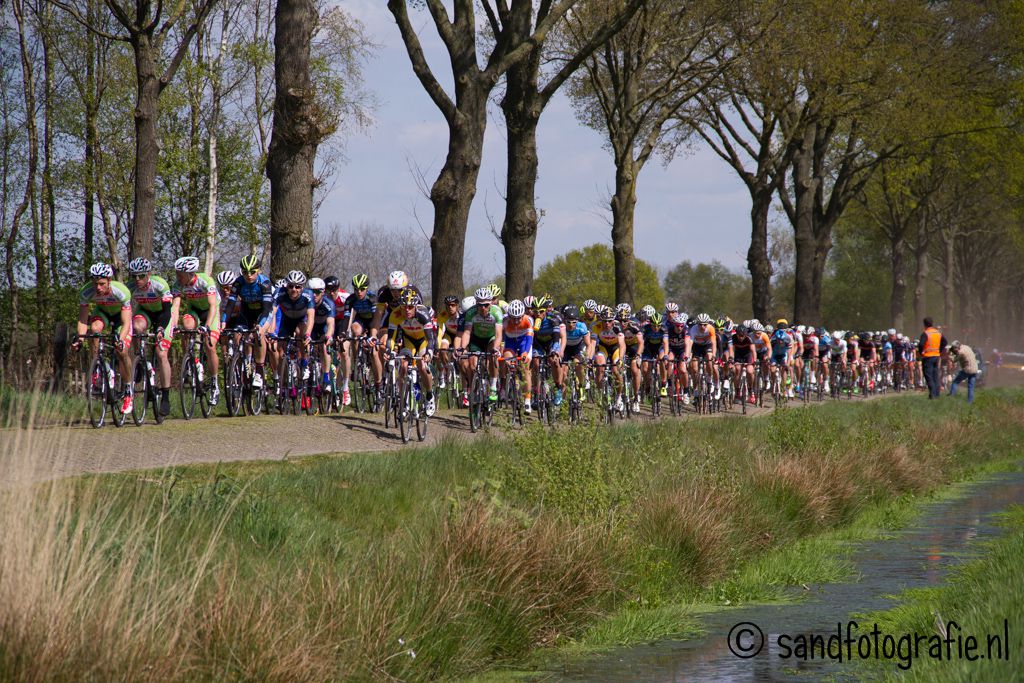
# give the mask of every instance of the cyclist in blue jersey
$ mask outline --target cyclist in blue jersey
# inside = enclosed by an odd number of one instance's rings
[[[574,304],[567,304],[561,309],[566,329],[566,343],[562,362],[566,363],[576,360],[581,361],[576,364],[575,369],[581,399],[585,390],[585,363],[593,357],[594,346],[589,327],[585,322],[580,319],[580,308]]]
[[[308,361],[306,354],[314,323],[315,307],[313,294],[306,288],[307,278],[301,271],[293,270],[286,275],[284,288],[278,291],[274,299],[274,306],[281,316],[277,334],[278,338],[296,336],[299,340],[299,351],[300,361],[303,372],[302,379],[307,380],[309,376]],[[271,349],[272,363],[276,366],[285,347],[283,344]]]
[[[326,286],[324,280],[320,278],[313,278],[308,281],[309,291],[313,294],[314,302],[314,318],[311,337],[313,341],[326,340],[320,351],[323,371],[323,380],[325,391],[331,392],[330,377],[330,367],[329,348],[335,332],[336,307],[333,298],[325,296]]]
[[[240,311],[244,326],[250,329],[258,329],[254,356],[256,367],[252,382],[253,386],[257,388],[262,387],[267,347],[264,336],[272,331],[271,316],[273,309],[273,286],[270,278],[260,272],[259,262],[255,255],[249,255],[242,258],[240,262],[241,273],[234,282],[233,289],[241,304]]]

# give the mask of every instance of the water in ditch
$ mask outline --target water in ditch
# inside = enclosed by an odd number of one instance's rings
[[[859,578],[852,582],[812,586],[809,599],[793,603],[742,607],[712,612],[701,617],[706,633],[703,637],[684,641],[669,640],[621,648],[586,659],[560,664],[557,670],[545,672],[544,680],[581,681],[647,681],[663,683],[673,681],[808,681],[827,676],[843,679],[845,664],[821,658],[805,662],[780,657],[779,635],[819,634],[826,638],[836,632],[837,622],[847,623],[851,614],[890,608],[894,603],[887,597],[909,588],[933,586],[944,581],[950,567],[971,557],[978,541],[1001,533],[992,516],[1014,503],[1024,503],[1024,472],[1008,472],[968,485],[965,495],[926,505],[916,524],[888,538],[859,544],[851,557]],[[730,648],[729,631],[742,622],[756,625],[763,634],[763,646],[757,654],[748,658],[737,657]],[[733,647],[740,650],[756,648],[757,633],[746,627],[747,633],[734,633]],[[863,622],[854,637],[870,631],[870,625]]]

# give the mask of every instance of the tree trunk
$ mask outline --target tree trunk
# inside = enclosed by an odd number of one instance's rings
[[[84,265],[86,270],[93,262],[95,236],[94,219],[94,192],[96,175],[95,162],[94,139],[98,138],[97,125],[98,109],[95,74],[95,61],[96,37],[92,31],[85,30],[86,46],[86,88],[84,108],[85,138],[84,163],[84,241]],[[90,25],[95,25],[95,0],[87,0],[87,19]]]
[[[616,163],[615,192],[611,201],[611,207],[613,220],[612,229],[612,244],[614,260],[616,304],[625,302],[634,305],[636,280],[635,272],[634,235],[634,217],[636,202],[636,189],[638,169],[632,160],[619,158]]]
[[[954,303],[953,298],[955,286],[955,245],[954,228],[950,227],[942,232],[944,250],[943,251],[944,273],[943,281],[944,303],[944,314],[943,325],[950,329],[953,322],[953,311]]]
[[[315,117],[314,97],[310,77],[310,39],[318,16],[312,0],[278,0],[275,15],[275,75],[276,93],[273,124],[266,169],[271,186],[271,271],[277,278],[294,269],[307,271],[312,265],[313,247],[312,222],[313,218],[314,160],[322,135]]]
[[[53,25],[50,19],[52,15],[52,5],[46,3],[39,8],[40,29],[43,52],[44,80],[43,123],[43,165],[41,183],[41,207],[43,253],[38,256],[46,262],[45,274],[47,282],[56,283],[58,274],[56,261],[55,216],[55,202],[53,189],[51,165],[52,161],[53,126],[52,127],[53,110],[54,69],[52,53]]]
[[[818,248],[814,227],[814,205],[817,180],[812,174],[812,159],[815,134],[815,125],[808,125],[805,130],[801,146],[794,156],[792,172],[796,215],[794,223],[795,243],[795,263],[794,320],[804,324],[818,322],[820,306],[815,304],[815,264]]]
[[[209,116],[208,131],[209,138],[208,145],[208,190],[205,261],[205,272],[211,275],[215,256],[215,250],[219,183],[217,151],[219,118],[221,106],[221,72],[224,53],[227,47],[229,20],[229,11],[226,6],[222,15],[220,42],[217,55],[213,61],[211,84],[211,111]]]
[[[133,212],[129,253],[130,258],[141,257],[152,258],[155,221],[155,193],[156,173],[159,151],[157,124],[160,83],[157,73],[156,54],[147,34],[134,34],[132,42],[135,58],[137,82],[137,97],[134,115],[136,139],[136,147]]]
[[[486,108],[489,89],[472,80],[459,91],[458,111],[453,122],[449,124],[449,146],[445,163],[431,190],[430,198],[435,211],[431,244],[431,285],[433,301],[435,305],[449,295],[461,295],[464,289],[463,268],[466,229],[470,208],[475,195],[477,179],[481,163],[483,142],[486,125]]]
[[[905,262],[906,258],[906,242],[903,236],[903,231],[901,228],[898,236],[891,241],[891,273],[892,283],[890,301],[890,325],[898,329],[904,329],[904,305],[906,290]]]
[[[773,270],[768,254],[768,221],[772,198],[772,189],[767,187],[751,191],[752,203],[751,214],[751,240],[747,255],[747,261],[752,280],[752,310],[754,318],[767,322],[769,317],[769,309],[771,301],[771,278]]]
[[[507,127],[507,169],[506,210],[501,235],[505,251],[505,269],[507,298],[522,298],[531,292],[534,269],[535,244],[538,227],[538,217],[535,202],[538,163],[536,132],[542,107],[541,99],[537,91],[537,60],[532,56],[508,71],[506,93],[501,103]]]
[[[928,211],[924,210],[918,215],[917,240],[914,247],[915,265],[914,312],[916,323],[920,323],[927,314],[925,310],[927,303],[927,281],[929,266],[929,256],[928,251],[930,239],[930,233],[928,227]]]

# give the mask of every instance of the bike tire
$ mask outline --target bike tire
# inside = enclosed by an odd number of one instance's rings
[[[104,425],[107,411],[107,402],[106,398],[108,379],[106,372],[106,365],[101,358],[97,357],[93,362],[88,376],[87,393],[87,405],[91,424],[93,428],[100,428]]]
[[[179,387],[179,397],[184,419],[191,420],[194,415],[197,399],[197,388],[198,378],[196,374],[195,364],[194,360],[190,354],[186,354],[182,362]]]
[[[130,372],[132,379],[133,402],[132,411],[133,422],[137,426],[141,426],[145,421],[151,389],[146,364],[136,355],[131,361]]]
[[[237,352],[232,354],[224,369],[224,397],[229,416],[234,417],[243,411],[243,397],[244,391],[242,354]]]

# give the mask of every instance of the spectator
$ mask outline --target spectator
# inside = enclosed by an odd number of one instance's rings
[[[948,395],[952,396],[956,394],[957,385],[965,380],[967,381],[968,403],[973,403],[974,389],[979,369],[976,355],[970,347],[956,340],[950,345],[954,361],[958,363],[960,369],[953,381]]]
[[[922,320],[925,328],[919,340],[918,347],[919,354],[922,359],[922,368],[929,391],[929,399],[938,398],[940,394],[939,362],[947,347],[947,342],[945,338],[934,326],[932,318],[927,317]]]

